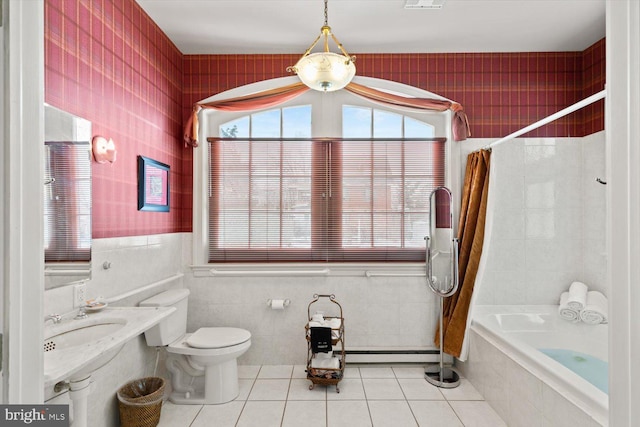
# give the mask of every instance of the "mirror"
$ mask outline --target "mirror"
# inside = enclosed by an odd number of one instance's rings
[[[91,122],[45,104],[44,195],[43,205],[44,214],[45,289],[54,288],[90,278],[91,266]]]
[[[430,194],[430,232],[427,241],[427,278],[431,288],[437,294],[443,297],[451,296],[457,289],[458,280],[457,255],[457,240],[453,235],[452,208],[452,196],[450,190],[445,187],[438,187]]]

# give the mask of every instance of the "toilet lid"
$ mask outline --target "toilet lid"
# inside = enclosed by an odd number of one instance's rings
[[[189,346],[195,348],[220,348],[227,347],[243,343],[251,338],[250,332],[244,329],[227,327],[202,327],[195,332],[185,341]]]

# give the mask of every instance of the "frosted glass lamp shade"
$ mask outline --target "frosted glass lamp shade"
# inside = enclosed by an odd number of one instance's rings
[[[355,66],[351,58],[331,52],[317,52],[305,56],[298,61],[294,68],[297,74],[303,83],[312,89],[327,92],[336,91],[343,88],[354,78],[356,70]]]

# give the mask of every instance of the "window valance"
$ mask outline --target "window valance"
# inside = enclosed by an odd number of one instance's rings
[[[300,81],[293,84],[244,96],[203,103],[194,104],[193,110],[185,126],[184,138],[185,146],[198,147],[198,114],[201,109],[213,109],[221,111],[249,111],[273,107],[296,97],[310,89]],[[429,111],[444,111],[449,110],[453,111],[452,130],[454,140],[459,141],[464,140],[471,135],[467,116],[464,112],[462,105],[452,101],[427,98],[408,97],[392,94],[351,82],[344,89],[372,101],[391,106],[397,106]]]

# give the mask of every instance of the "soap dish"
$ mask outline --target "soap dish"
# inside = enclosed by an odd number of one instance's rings
[[[90,303],[85,306],[85,310],[88,312],[97,312],[107,307],[108,304],[104,302],[93,302],[91,303]]]

